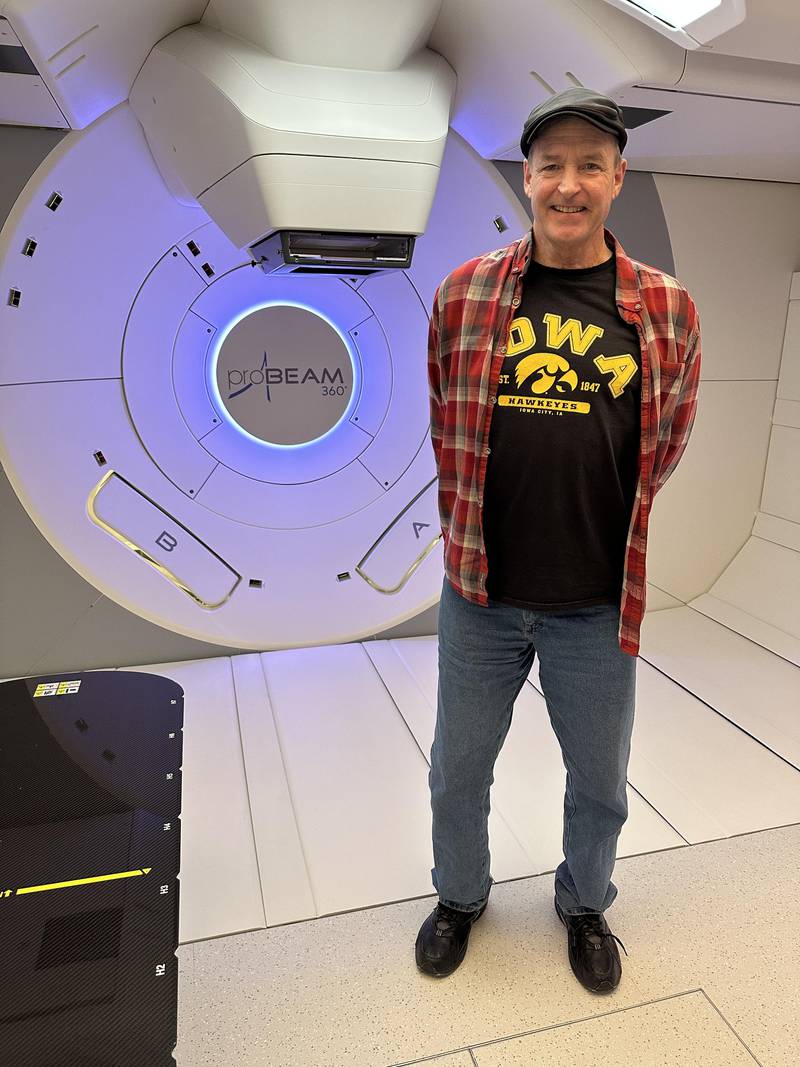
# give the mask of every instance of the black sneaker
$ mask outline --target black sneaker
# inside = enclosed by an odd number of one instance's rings
[[[434,910],[427,918],[420,929],[416,942],[415,951],[416,964],[421,971],[433,977],[444,977],[456,970],[463,960],[466,953],[471,926],[479,919],[486,907],[486,903],[478,911],[466,912],[453,909],[439,902]]]
[[[568,931],[568,958],[573,972],[582,985],[591,992],[604,994],[612,992],[618,987],[621,976],[621,961],[615,941],[619,943],[627,955],[627,951],[619,938],[610,931],[602,913],[592,912],[575,915],[565,914],[555,899],[555,911]]]

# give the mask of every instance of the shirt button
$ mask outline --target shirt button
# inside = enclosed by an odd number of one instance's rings
[[[485,456],[489,456],[491,451],[492,450],[488,447],[487,446],[484,450],[484,454]]]
[[[512,299],[512,306],[515,307],[519,306],[520,302],[519,298],[516,297]]]
[[[642,306],[640,303],[636,303],[638,304],[635,304],[635,309],[637,310],[641,310]]]
[[[500,345],[499,351],[501,354],[505,354],[507,350],[507,346],[506,345],[502,345],[501,347]]]
[[[490,403],[492,404],[496,404],[497,402],[497,397],[493,395],[493,396],[490,397]]]

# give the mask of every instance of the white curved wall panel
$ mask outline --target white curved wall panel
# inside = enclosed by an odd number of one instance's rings
[[[455,136],[449,149],[439,205],[444,216],[417,244],[413,269],[353,278],[263,274],[200,211],[176,202],[162,182],[132,111],[123,104],[87,130],[69,135],[34,174],[0,234],[0,291],[20,290],[19,304],[0,303],[0,324],[5,344],[0,402],[2,458],[9,477],[34,521],[64,559],[108,597],[153,623],[202,640],[245,648],[278,648],[338,642],[377,633],[435,603],[441,590],[442,556],[427,390],[427,311],[436,285],[457,262],[519,236],[528,223],[511,190]],[[271,309],[289,310],[317,337],[327,338],[352,369],[352,396],[340,398],[330,421],[295,448],[244,433],[228,409],[243,387],[221,396],[217,368],[236,325]],[[266,397],[291,408],[302,425],[305,405],[288,391],[273,386]],[[37,241],[33,257],[22,254],[27,238]],[[53,190],[62,198],[53,212],[46,204]],[[292,360],[312,359],[294,350],[286,334]],[[269,348],[271,369],[281,336]]]
[[[703,364],[696,422],[680,467],[655,501],[648,552],[648,580],[654,588],[717,617],[703,597],[707,591],[718,597],[713,585],[748,542],[770,478],[769,463],[777,379],[790,371],[783,336],[789,292],[796,261],[800,227],[788,223],[798,217],[800,190],[795,185],[662,175],[654,176],[668,224],[676,274],[697,300],[703,343]],[[769,602],[777,577],[765,570],[746,587],[761,590],[759,602],[750,604],[752,614],[768,622],[772,617]],[[775,472],[776,492],[792,492],[796,477],[788,469]],[[750,558],[766,565],[775,561],[759,551]],[[650,607],[672,606],[669,600],[648,599]],[[741,590],[734,595],[740,608],[745,602]],[[777,647],[764,631],[766,647]]]
[[[800,526],[800,427],[773,425],[767,464],[761,508],[764,511],[788,520]]]
[[[800,238],[800,187],[796,184],[743,181],[664,174],[655,174],[654,179],[668,224],[677,275],[692,293],[700,294],[701,329],[703,334],[703,380],[730,381],[750,386],[759,381],[777,382],[781,369],[789,297]]]
[[[790,298],[780,368],[778,392],[781,397],[775,404],[760,507],[751,537],[705,595],[691,605],[721,621],[800,666],[800,492],[800,404],[793,398],[800,396],[800,318],[797,313],[800,302],[800,274],[794,273],[789,288]]]
[[[4,16],[36,66],[38,77],[0,74],[0,122],[37,125],[41,115],[36,95],[22,86],[9,85],[5,78],[26,77],[50,97],[54,112],[44,124],[83,129],[107,111],[128,98],[132,83],[153,45],[175,28],[199,20],[208,0],[136,0],[134,18],[132,9],[116,0],[36,0],[0,0],[0,16]]]
[[[679,466],[653,504],[648,545],[648,583],[686,603],[707,590],[749,538],[759,505],[770,436],[769,420],[774,400],[774,382],[745,383],[704,377],[707,351],[712,364],[714,347],[711,329],[703,334],[703,377],[699,388],[697,413],[689,444]],[[648,596],[648,608],[655,607]]]
[[[788,404],[795,403],[800,404],[800,270],[792,276],[788,306],[777,396]],[[800,419],[795,415],[789,416],[787,411],[787,417],[792,419],[792,425],[800,425]]]
[[[753,535],[791,549],[800,555],[800,524],[795,523],[777,516],[767,514],[762,511],[757,514],[753,527]]]
[[[724,602],[794,639],[796,652],[800,650],[800,556],[792,550],[752,536],[708,592],[709,596]],[[747,635],[747,629],[736,628]]]

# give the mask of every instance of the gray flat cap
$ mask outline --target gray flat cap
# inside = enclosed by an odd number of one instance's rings
[[[611,134],[617,139],[620,151],[624,150],[627,140],[627,134],[621,109],[613,100],[606,96],[586,88],[576,87],[564,91],[543,101],[531,111],[524,125],[520,143],[522,154],[527,158],[531,143],[542,124],[553,118],[568,115],[575,115],[586,120],[605,132]]]

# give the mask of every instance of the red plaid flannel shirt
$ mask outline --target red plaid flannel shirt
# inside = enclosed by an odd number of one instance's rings
[[[438,502],[445,549],[445,572],[452,586],[467,600],[486,607],[487,562],[482,527],[482,509],[492,404],[507,346],[509,324],[522,296],[523,279],[533,250],[532,228],[519,241],[463,263],[444,278],[434,294],[428,341],[428,368],[432,442],[438,473]],[[672,474],[688,442],[695,416],[701,364],[700,324],[696,306],[683,285],[657,268],[630,259],[612,233],[604,228],[606,242],[616,255],[616,303],[620,316],[638,330],[642,358],[640,472],[627,540],[618,638],[621,650],[638,656],[640,631],[646,600],[646,552],[649,515],[655,495]]]

